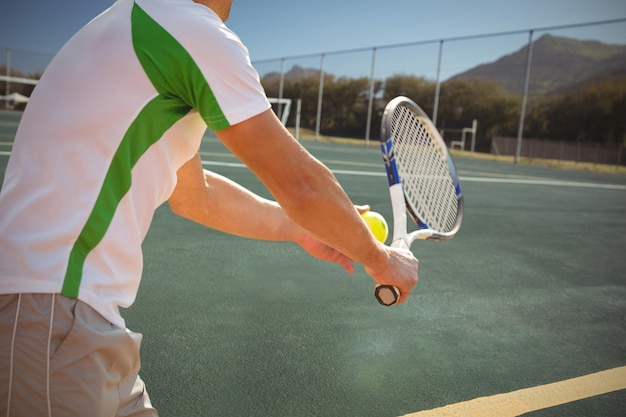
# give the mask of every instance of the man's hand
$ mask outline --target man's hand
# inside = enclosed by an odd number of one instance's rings
[[[388,262],[379,271],[366,266],[366,271],[378,284],[395,286],[400,292],[400,296],[398,304],[407,300],[412,289],[418,283],[418,268],[419,262],[409,250],[389,247],[381,244],[388,253]]]

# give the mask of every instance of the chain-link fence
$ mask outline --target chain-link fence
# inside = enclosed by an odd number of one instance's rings
[[[406,95],[413,99],[431,116],[447,142],[470,151],[504,153],[521,156],[524,137],[531,137],[575,146],[613,149],[621,155],[626,135],[626,18],[607,21],[403,43],[365,48],[259,60],[253,62],[261,77],[268,96],[298,102],[286,123],[318,139],[322,136],[339,136],[363,139],[366,143],[379,137],[381,113],[387,101],[395,95]],[[34,86],[27,80],[38,78],[52,55],[4,48],[0,50],[0,93],[9,96],[14,92],[28,97]],[[492,149],[496,137],[511,137],[515,147],[500,145],[501,149]],[[593,39],[617,39],[617,42],[598,42]],[[467,135],[475,120],[477,129]],[[568,158],[581,152],[566,152]]]
[[[322,135],[349,136],[369,140],[378,138],[380,114],[386,102],[395,95],[404,94],[414,99],[431,116],[448,144],[459,144],[466,150],[509,154],[519,158],[522,154],[524,137],[542,135],[544,140],[566,143],[567,147],[580,147],[581,151],[560,153],[567,158],[585,155],[584,148],[602,148],[620,155],[626,138],[626,82],[626,18],[608,21],[414,42],[254,61],[269,95],[302,100],[301,121],[316,139]],[[571,114],[574,124],[561,114],[569,112],[573,102],[587,101],[590,95],[594,100],[588,108],[576,103],[576,110],[580,115]],[[509,136],[516,146],[491,149],[496,136]],[[619,45],[594,41],[603,37],[624,40]],[[553,157],[554,153],[541,154],[535,146],[535,157]],[[477,130],[474,135],[465,135],[472,127],[477,120]],[[601,159],[624,162],[621,157]]]

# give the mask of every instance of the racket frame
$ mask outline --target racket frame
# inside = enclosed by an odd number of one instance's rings
[[[389,185],[389,189],[392,206],[393,220],[393,236],[391,246],[408,250],[414,240],[423,240],[444,241],[453,238],[460,228],[462,222],[464,206],[464,200],[457,171],[453,161],[442,138],[433,123],[423,110],[412,100],[403,96],[399,96],[390,101],[385,108],[382,118],[381,129],[381,148]],[[398,168],[393,146],[392,124],[393,114],[399,106],[405,107],[413,113],[421,125],[426,129],[437,148],[446,159],[450,176],[453,182],[457,201],[457,209],[456,218],[451,229],[447,231],[440,231],[432,229],[419,217],[417,208],[413,204],[406,196]],[[380,304],[390,306],[397,303],[401,294],[396,287],[391,285],[377,285],[374,294]],[[407,227],[407,212],[418,228],[409,233]]]
[[[390,101],[385,108],[382,118],[381,129],[381,147],[388,180],[393,213],[393,237],[391,246],[409,249],[413,241],[420,240],[444,241],[454,237],[460,228],[462,222],[464,207],[464,199],[457,171],[453,161],[442,138],[430,119],[422,109],[412,100],[403,96],[399,96]],[[450,231],[440,231],[430,228],[418,215],[418,210],[406,197],[402,183],[402,179],[399,172],[393,147],[392,126],[392,115],[398,106],[403,106],[411,111],[428,132],[437,147],[446,159],[457,198],[457,216]],[[409,233],[407,229],[407,213],[418,228]]]

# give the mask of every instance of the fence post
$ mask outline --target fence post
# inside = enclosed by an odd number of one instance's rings
[[[279,99],[277,111],[278,118],[282,120],[282,115],[283,107],[281,101],[279,101],[283,99],[284,85],[285,72],[284,68],[285,58],[281,58],[280,63],[280,75],[279,88],[278,97]]]
[[[320,80],[318,97],[317,114],[316,121],[315,140],[319,140],[320,129],[321,125],[321,120],[322,102],[323,96],[324,76],[325,58],[325,54],[323,53],[321,54],[320,73]]]
[[[375,73],[376,55],[376,46],[372,50],[372,55],[371,66],[370,79],[368,105],[367,123],[366,128],[365,142],[365,146],[368,146],[370,137],[371,125],[372,118],[374,97],[375,81],[374,77]]]
[[[525,115],[526,108],[530,77],[532,56],[533,42],[533,30],[530,30],[529,33],[528,50],[525,74],[524,87],[522,100],[520,114],[517,139],[517,144],[515,158],[515,163],[518,164],[521,152],[522,141]]]
[[[5,100],[5,108],[8,109],[10,108],[8,97],[10,95],[11,65],[11,49],[7,47],[6,52],[6,73],[7,77],[6,86],[6,92],[7,100]]]
[[[440,40],[439,50],[438,57],[437,74],[436,79],[436,87],[434,101],[433,113],[432,118],[433,124],[436,128],[437,124],[438,108],[439,104],[440,88],[441,84],[440,77],[442,61],[443,48],[444,44],[444,40]]]

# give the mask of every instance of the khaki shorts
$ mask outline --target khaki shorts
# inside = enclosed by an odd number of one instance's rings
[[[16,417],[50,416],[59,417],[86,417],[157,416],[156,410],[152,407],[143,382],[138,375],[140,366],[139,351],[142,335],[114,326],[83,302],[54,294],[13,294],[0,296],[0,416]]]

